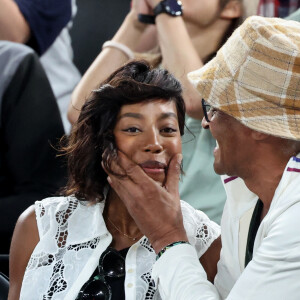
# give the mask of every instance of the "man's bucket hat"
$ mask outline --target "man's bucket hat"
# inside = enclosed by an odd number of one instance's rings
[[[266,18],[255,16],[247,19],[233,34],[218,52],[216,57],[199,70],[189,73],[188,78],[197,89],[203,98],[211,105],[230,115],[251,129],[268,134],[289,139],[300,140],[300,23],[293,21],[288,21],[276,18]]]

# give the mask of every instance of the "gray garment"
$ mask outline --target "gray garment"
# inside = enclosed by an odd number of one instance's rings
[[[30,48],[21,44],[17,44],[9,41],[0,40],[0,71],[1,69],[0,76],[0,128],[2,127],[1,122],[2,124],[1,115],[2,101],[3,95],[5,91],[12,79],[19,65],[26,55],[34,51]]]
[[[72,25],[72,21],[70,21],[47,51],[41,56],[41,61],[49,80],[57,101],[66,134],[70,132],[71,126],[67,118],[67,112],[73,90],[79,81],[81,77],[80,73],[73,63],[73,52],[71,44],[71,39],[69,34],[69,30]],[[72,18],[75,16],[77,9],[75,0],[72,0]]]

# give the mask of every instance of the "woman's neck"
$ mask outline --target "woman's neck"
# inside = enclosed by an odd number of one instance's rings
[[[107,196],[105,207],[103,215],[108,229],[112,235],[113,239],[111,246],[118,250],[120,250],[129,247],[139,240],[142,236],[142,235],[135,222],[132,218],[124,204],[117,194],[112,190],[110,190]]]

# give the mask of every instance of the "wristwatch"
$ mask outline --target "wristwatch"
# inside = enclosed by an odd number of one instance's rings
[[[153,12],[154,15],[150,15],[140,14],[138,16],[139,21],[143,23],[151,24],[155,24],[155,20],[156,16],[162,13],[165,13],[173,17],[179,16],[183,16],[183,11],[182,4],[180,0],[164,0],[160,2],[159,2],[154,9]]]
[[[180,16],[184,15],[183,14],[182,9],[182,5],[181,1],[177,0],[164,0],[157,4],[153,11],[155,17],[160,14],[163,13],[165,13],[173,17]]]

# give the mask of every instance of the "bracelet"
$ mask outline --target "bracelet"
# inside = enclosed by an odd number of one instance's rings
[[[174,246],[182,244],[191,244],[187,241],[176,241],[178,242],[174,242],[166,246],[160,251],[158,253],[156,257],[156,260],[158,260],[166,251]]]
[[[123,44],[118,42],[112,41],[107,41],[103,44],[102,49],[107,48],[115,48],[119,50],[125,54],[129,59],[134,59],[134,54],[132,50],[130,48]]]

